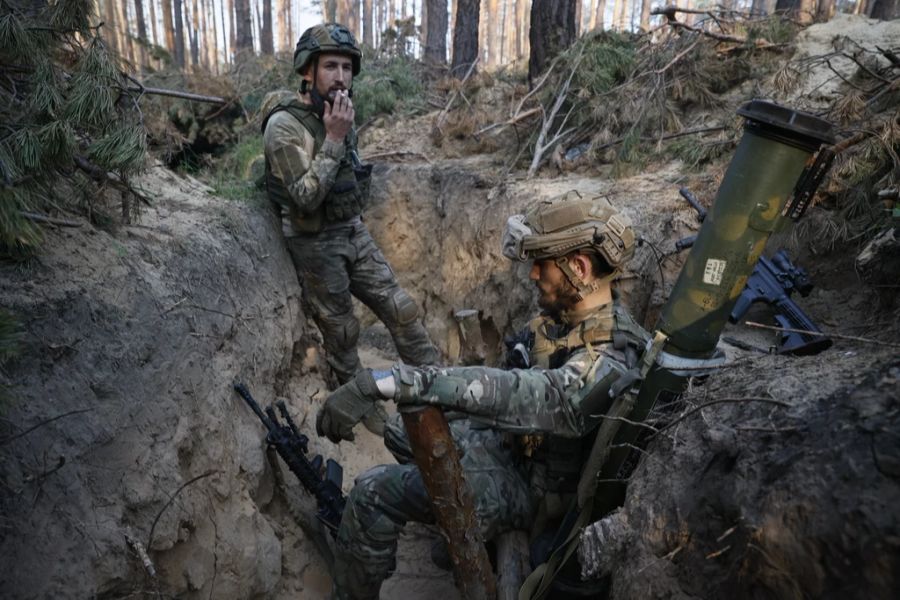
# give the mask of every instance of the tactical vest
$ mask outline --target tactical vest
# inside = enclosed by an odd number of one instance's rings
[[[540,316],[531,321],[528,326],[531,347],[530,356],[532,365],[547,369],[560,368],[568,359],[572,353],[584,347],[593,360],[599,357],[593,346],[611,343],[611,348],[607,350],[629,368],[633,366],[644,347],[648,338],[647,332],[635,322],[628,312],[616,301],[597,310],[573,327],[558,323],[546,316]],[[524,436],[521,442],[524,452],[533,462],[532,476],[542,480],[536,485],[548,492],[569,493],[575,490],[584,460],[593,443],[593,434],[578,438],[571,438],[554,435]]]
[[[334,183],[321,204],[311,213],[302,213],[291,200],[290,194],[284,183],[271,172],[268,156],[265,161],[265,179],[267,194],[270,200],[278,206],[288,210],[293,227],[297,232],[314,233],[321,231],[326,224],[332,222],[326,216],[325,205],[331,201],[340,200],[340,196],[347,194],[354,195],[358,205],[363,208],[368,198],[370,167],[366,168],[361,165],[354,165],[354,159],[357,155],[357,135],[354,127],[345,138],[345,152],[338,168]],[[326,134],[324,123],[311,105],[304,104],[293,98],[275,106],[262,121],[262,131],[264,132],[269,119],[277,112],[286,111],[301,123],[314,137],[314,156],[319,152],[325,140]]]

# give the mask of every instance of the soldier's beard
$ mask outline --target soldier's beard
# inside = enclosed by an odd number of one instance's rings
[[[538,306],[552,317],[558,317],[564,312],[573,309],[579,300],[579,295],[576,288],[567,280],[564,280],[559,283],[550,289],[546,290],[539,288]]]

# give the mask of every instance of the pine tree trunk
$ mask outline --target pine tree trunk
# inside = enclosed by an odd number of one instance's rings
[[[111,50],[117,53],[121,52],[119,45],[119,39],[116,24],[116,15],[115,0],[104,0],[104,20],[105,26],[103,30],[105,39]]]
[[[149,7],[150,29],[150,33],[151,37],[147,41],[153,44],[159,44],[159,39],[157,33],[156,10],[157,0],[149,0],[148,3]]]
[[[144,8],[142,0],[134,0],[135,12],[135,17],[136,21],[138,38],[145,43],[148,42],[146,22],[144,14]]]
[[[497,32],[497,26],[499,23],[499,0],[489,0],[486,4],[486,14],[481,26],[484,31],[484,47],[487,51],[487,65],[495,66],[499,64],[499,55],[498,48],[499,36]]]
[[[173,22],[173,9],[172,0],[162,0],[163,22],[163,27],[165,35],[165,47],[172,56],[174,61],[175,55],[175,36]]]
[[[581,0],[533,0],[531,12],[531,25],[529,35],[531,48],[528,75],[530,84],[548,67],[553,57],[570,46],[576,38],[575,31],[575,2]]]
[[[236,31],[237,31],[236,19],[235,0],[227,0],[228,4],[229,28],[229,37],[230,61],[233,62],[237,53],[236,41],[237,37]]]
[[[261,52],[265,55],[274,55],[274,45],[272,21],[272,0],[263,0],[262,5],[263,14],[262,15],[262,23],[260,36]]]
[[[424,7],[427,19],[426,28],[426,40],[424,54],[425,61],[436,64],[446,64],[447,60],[446,55],[447,51],[446,43],[448,23],[447,0],[426,0]]]
[[[173,0],[174,32],[174,59],[177,66],[183,69],[185,66],[185,52],[184,37],[183,14],[183,0]]]
[[[453,56],[451,70],[451,74],[459,78],[463,78],[471,65],[478,57],[479,47],[478,43],[479,37],[480,0],[457,0],[457,8],[453,34]]]
[[[323,16],[323,20],[327,23],[333,22],[336,20],[337,0],[323,0],[322,3]]]
[[[604,30],[606,24],[605,15],[607,7],[607,0],[598,0],[595,15],[595,29]]]
[[[627,11],[627,0],[615,0],[614,11],[613,29],[619,31],[623,31],[626,29]]]
[[[751,14],[756,15],[762,15],[767,14],[766,7],[766,0],[752,0]]]
[[[374,48],[375,44],[374,29],[374,23],[373,0],[363,0],[363,43],[370,48]]]
[[[900,18],[900,0],[869,0],[867,8],[867,15],[872,18],[887,20],[891,20]]]
[[[527,20],[528,11],[526,11],[528,0],[516,0],[516,13],[515,17],[516,31],[516,60],[522,58],[527,52],[527,33],[528,29]]]
[[[576,38],[580,35],[583,30],[582,23],[582,0],[576,0],[575,5],[575,9],[576,13],[575,16]]]
[[[790,16],[802,24],[807,24],[811,22],[816,11],[816,0],[777,0],[775,8],[775,13],[781,13]]]
[[[210,28],[206,36],[208,47],[208,57],[210,71],[218,75],[218,20],[215,8],[215,2],[212,0],[206,0],[207,12],[208,12],[207,21]]]
[[[645,32],[649,31],[650,27],[650,22],[651,0],[641,0],[640,26],[640,30]]]
[[[818,22],[827,22],[834,16],[836,5],[836,0],[818,0],[815,20]]]
[[[235,8],[235,48],[236,52],[246,51],[253,52],[253,36],[251,19],[250,4],[250,0],[234,0]]]
[[[192,0],[191,11],[192,23],[190,39],[191,54],[193,67],[200,66],[199,39],[200,30],[199,25],[199,13],[197,0]]]

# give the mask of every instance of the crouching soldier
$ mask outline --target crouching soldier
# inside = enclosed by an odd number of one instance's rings
[[[534,534],[555,524],[577,485],[582,464],[590,450],[597,426],[621,386],[614,383],[634,365],[648,335],[615,300],[610,285],[634,251],[635,236],[629,222],[602,198],[571,193],[540,203],[524,215],[510,217],[504,236],[504,254],[515,261],[532,261],[530,277],[537,287],[542,314],[530,323],[523,339],[530,365],[509,370],[481,367],[418,367],[399,365],[386,372],[363,370],[328,398],[317,419],[317,430],[334,441],[350,438],[353,426],[379,401],[390,398],[400,405],[438,405],[449,413],[451,430],[461,453],[461,463],[475,499],[477,517],[485,540],[510,529],[530,529]],[[386,444],[401,464],[377,466],[358,477],[352,490],[338,531],[333,598],[377,599],[383,580],[393,573],[398,535],[407,521],[434,523],[431,505],[401,423],[392,419],[385,433]]]

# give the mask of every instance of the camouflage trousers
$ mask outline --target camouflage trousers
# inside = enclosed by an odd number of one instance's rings
[[[399,415],[395,415],[388,422],[385,432],[385,443],[401,464],[383,465],[370,469],[358,477],[348,499],[337,538],[335,561],[333,599],[367,600],[378,598],[382,582],[394,572],[398,537],[404,525],[410,520],[428,524],[435,523],[429,500],[419,469],[412,463],[412,452]],[[524,468],[519,466],[512,450],[504,446],[499,432],[489,429],[474,429],[468,419],[450,420],[451,431],[461,453],[461,463],[475,499],[477,517],[485,539],[490,539],[503,532],[515,529],[526,529],[537,503],[530,493]]]
[[[352,295],[367,305],[387,327],[402,360],[411,365],[435,364],[437,353],[418,317],[419,313],[416,303],[398,284],[393,271],[361,220],[357,219],[329,227],[320,233],[295,235],[287,238],[288,247],[302,285],[305,311],[310,314],[322,333],[327,360],[341,383],[348,381],[361,368],[356,346],[361,326],[353,313]]]

